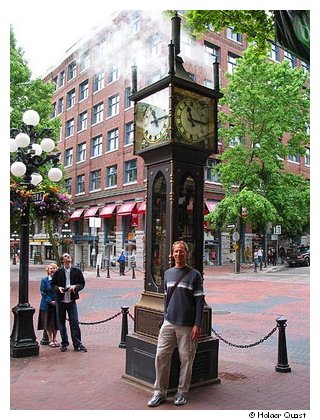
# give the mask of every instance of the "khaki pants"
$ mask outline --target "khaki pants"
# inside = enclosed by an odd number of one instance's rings
[[[156,378],[154,386],[154,394],[162,395],[166,395],[169,383],[171,359],[175,346],[178,346],[179,357],[181,365],[180,366],[180,374],[179,379],[178,392],[185,395],[189,389],[191,381],[193,363],[197,347],[197,340],[191,340],[191,333],[192,327],[180,326],[171,324],[167,321],[164,321],[159,333],[157,350],[155,362]]]

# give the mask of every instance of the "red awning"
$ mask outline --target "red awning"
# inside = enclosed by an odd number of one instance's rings
[[[209,201],[205,201],[206,206],[209,212],[215,211],[214,210],[215,208],[219,202],[220,201],[211,201],[207,200]]]
[[[84,215],[84,218],[94,217],[96,214],[99,208],[97,207],[92,207],[87,210],[86,211]]]
[[[145,214],[146,208],[146,202],[142,202],[139,207],[138,212],[138,214]]]
[[[80,219],[84,210],[85,209],[78,209],[74,211],[70,218],[72,220],[76,220]]]
[[[124,216],[131,215],[136,206],[137,203],[134,201],[132,202],[127,202],[122,204],[116,213],[120,216]]]
[[[116,204],[111,204],[102,208],[102,209],[99,214],[101,218],[111,218],[113,214],[114,210],[116,206]]]

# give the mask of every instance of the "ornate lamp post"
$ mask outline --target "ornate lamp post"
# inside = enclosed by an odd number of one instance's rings
[[[21,177],[20,185],[24,187],[31,192],[33,188],[41,183],[43,178],[37,170],[47,163],[54,165],[59,165],[59,157],[55,154],[47,154],[53,151],[55,144],[53,140],[48,137],[51,133],[51,129],[45,128],[39,132],[34,127],[39,124],[40,118],[37,112],[32,110],[27,110],[23,115],[23,124],[21,130],[15,129],[11,129],[10,150],[11,153],[15,153],[11,158],[11,173],[17,177]],[[10,338],[10,355],[15,358],[39,355],[39,346],[36,340],[33,323],[33,315],[35,310],[28,301],[29,271],[29,241],[30,219],[30,202],[41,201],[41,193],[36,193],[27,197],[21,216],[20,256],[19,277],[19,302],[12,310],[14,314],[14,322],[12,332]],[[48,171],[47,177],[54,182],[59,182],[62,177],[62,171],[56,167],[51,167]]]

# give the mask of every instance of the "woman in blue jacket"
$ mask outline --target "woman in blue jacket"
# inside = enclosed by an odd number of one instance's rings
[[[46,330],[48,336],[49,342],[49,347],[58,347],[60,346],[56,339],[58,328],[57,318],[56,311],[56,302],[55,293],[51,285],[52,276],[57,269],[58,268],[56,264],[52,263],[46,267],[47,277],[42,278],[40,286],[41,298],[39,314],[38,321],[38,330]]]

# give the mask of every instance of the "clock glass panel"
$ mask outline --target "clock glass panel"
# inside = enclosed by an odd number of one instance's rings
[[[214,116],[214,99],[193,92],[178,88],[175,88],[175,109],[174,113],[175,129],[175,141],[178,142],[203,148],[205,149],[214,150],[215,131]]]
[[[158,145],[168,140],[169,114],[169,102],[168,87],[147,97],[142,100],[137,102],[135,108],[135,151],[139,151],[145,148]]]

